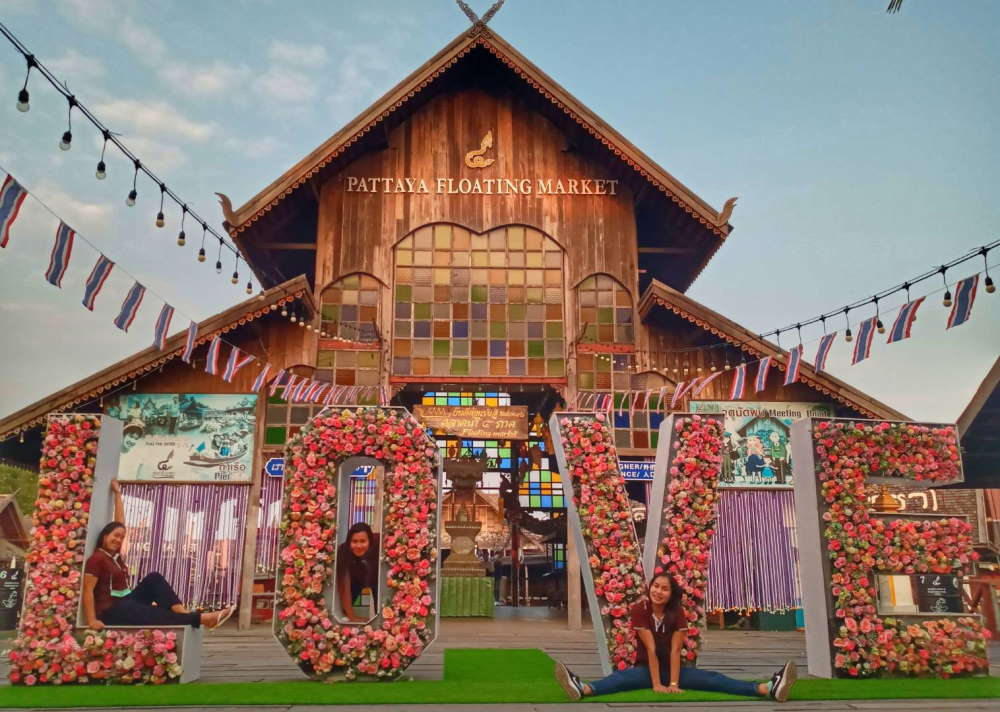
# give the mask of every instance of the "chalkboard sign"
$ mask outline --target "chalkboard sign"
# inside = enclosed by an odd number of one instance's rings
[[[962,597],[961,578],[956,576],[941,574],[916,574],[911,576],[912,588],[918,609],[922,613],[965,613]]]
[[[22,585],[23,572],[16,568],[2,568],[0,572],[0,630],[14,630],[17,625],[17,619],[21,603]]]

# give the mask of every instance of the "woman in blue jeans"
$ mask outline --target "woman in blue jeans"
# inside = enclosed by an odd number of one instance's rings
[[[659,573],[653,577],[648,586],[648,596],[635,603],[630,609],[631,621],[639,639],[636,665],[586,684],[561,663],[557,663],[555,671],[557,680],[571,699],[577,700],[584,696],[601,695],[629,690],[650,689],[661,693],[676,694],[686,689],[720,692],[744,696],[769,698],[778,702],[785,702],[797,675],[796,665],[790,660],[766,682],[757,683],[734,679],[717,672],[681,666],[681,652],[685,637],[685,617],[681,605],[681,591],[669,574]]]

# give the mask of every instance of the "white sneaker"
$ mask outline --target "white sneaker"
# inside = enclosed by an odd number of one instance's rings
[[[555,671],[556,680],[570,699],[575,701],[580,699],[583,695],[583,685],[579,678],[568,669],[566,665],[556,662]]]

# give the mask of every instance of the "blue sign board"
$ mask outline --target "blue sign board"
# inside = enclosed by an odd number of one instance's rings
[[[625,480],[636,481],[652,481],[654,478],[654,462],[649,461],[619,460],[619,467],[620,471]]]
[[[266,474],[272,477],[282,477],[284,473],[284,458],[278,457],[268,459],[264,466],[264,470]]]

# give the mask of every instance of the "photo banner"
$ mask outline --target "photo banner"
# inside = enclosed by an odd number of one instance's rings
[[[133,482],[246,483],[252,480],[257,396],[252,394],[157,394],[123,393],[106,400],[106,414],[123,421],[123,435],[118,476],[120,480]]]
[[[689,409],[693,414],[723,414],[725,424],[722,472],[718,484],[720,488],[732,487],[747,488],[788,488],[793,485],[790,428],[794,421],[810,417],[835,417],[835,410],[833,404],[788,402],[706,401],[691,400]]]

